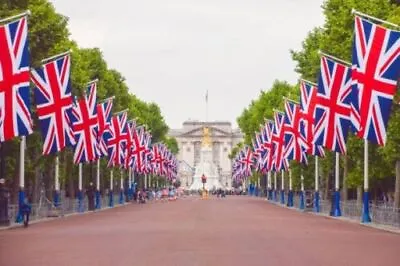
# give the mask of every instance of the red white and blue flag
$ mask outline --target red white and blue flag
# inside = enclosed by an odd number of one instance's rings
[[[97,139],[98,131],[98,123],[96,103],[97,87],[96,82],[92,82],[88,86],[86,95],[82,98],[78,100],[72,111],[72,120],[73,130],[75,135],[76,141],[74,156],[74,163],[77,164],[85,162],[90,162],[94,161],[98,159],[100,155],[100,151]]]
[[[134,158],[132,155],[132,149],[134,144],[133,139],[136,129],[136,122],[133,120],[127,122],[127,139],[125,153],[125,166],[124,164],[125,169],[133,168],[134,166]]]
[[[346,153],[346,144],[348,131],[351,123],[350,118],[350,113],[351,109],[350,105],[351,99],[351,72],[350,68],[327,57],[323,56],[321,59],[321,67],[316,98],[317,98],[317,103],[315,111],[314,132],[314,143],[317,145],[321,145],[330,150],[344,154]]]
[[[314,139],[314,124],[316,103],[316,99],[317,89],[315,85],[311,83],[301,79],[300,86],[300,102],[301,120],[301,124],[300,129],[302,134],[306,137],[309,148],[307,151],[307,154],[323,157],[325,156],[325,153],[323,147],[319,145],[316,145],[313,143]]]
[[[357,134],[358,137],[372,141],[380,145],[384,145],[386,141],[386,128],[390,113],[393,96],[396,92],[396,86],[399,77],[400,61],[399,57],[400,53],[400,32],[384,28],[356,15],[355,20],[355,29],[352,59],[352,77],[353,83],[351,120],[354,126],[353,129]]]
[[[265,120],[265,124],[263,129],[262,132],[262,140],[263,156],[262,154],[263,160],[263,165],[262,169],[264,173],[273,169],[274,161],[274,144],[272,141],[272,137],[274,126],[274,124],[272,120]]]
[[[35,85],[35,92],[36,112],[40,121],[41,131],[44,141],[43,150],[43,154],[46,155],[58,152],[68,146],[72,146],[76,143],[71,121],[72,115],[73,101],[71,93],[70,80],[71,61],[69,55],[66,55],[47,63],[38,69],[32,70],[32,81]]]
[[[240,162],[242,165],[242,170],[241,168],[242,173],[246,176],[250,176],[253,168],[253,153],[251,149],[247,146],[242,150],[240,161]]]
[[[108,150],[106,136],[106,132],[109,132],[111,124],[111,119],[112,115],[111,115],[113,103],[113,100],[114,99],[110,98],[99,104],[97,104],[98,130],[98,132],[97,139],[101,157],[106,156],[108,156]]]
[[[274,127],[272,137],[272,141],[274,145],[274,165],[273,167],[276,172],[283,170],[287,171],[288,167],[288,162],[286,158],[284,157],[285,141],[285,129],[284,125],[285,121],[284,113],[276,111],[275,110],[274,117]]]
[[[125,160],[125,150],[128,136],[127,127],[127,112],[122,112],[112,117],[111,122],[110,131],[106,133],[106,137],[107,141],[109,158],[108,167],[124,166]]]
[[[301,116],[300,109],[299,105],[291,101],[286,99],[285,102],[285,121],[284,125],[285,131],[285,144],[284,157],[288,160],[295,160],[301,163],[307,164],[307,159],[306,152],[309,148],[309,145],[307,144],[307,140],[304,134],[304,130],[300,130],[302,125],[300,122]]]
[[[27,17],[25,16],[13,22],[0,26],[0,142],[6,141],[18,136],[23,136],[31,134],[33,130],[32,121],[30,111],[30,92],[29,87],[30,83],[29,64],[30,57],[28,47],[28,36]]]
[[[145,135],[145,130],[143,126],[138,126],[134,132],[133,137],[133,144],[131,154],[132,154],[133,166],[134,171],[138,173],[142,173],[144,170],[145,164],[145,160],[146,148],[144,139]]]

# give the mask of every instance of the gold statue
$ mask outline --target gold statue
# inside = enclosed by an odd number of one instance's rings
[[[202,146],[205,147],[211,147],[211,139],[209,129],[208,127],[203,127],[203,133]]]

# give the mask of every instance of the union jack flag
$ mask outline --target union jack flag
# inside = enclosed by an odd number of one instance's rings
[[[306,137],[302,134],[301,125],[300,120],[301,116],[300,111],[300,106],[297,104],[289,100],[285,100],[285,120],[284,124],[285,132],[285,144],[284,157],[288,160],[295,160],[301,163],[307,164],[307,159],[306,152],[309,148]]]
[[[122,112],[112,117],[111,122],[110,130],[106,133],[107,137],[108,152],[109,156],[108,167],[123,166],[125,162],[125,152],[126,144],[128,136],[126,124],[127,124],[127,112]]]
[[[400,63],[399,57],[400,51],[400,32],[387,29],[383,27],[370,22],[356,15],[355,20],[355,35],[353,47],[352,64],[352,77],[353,83],[351,120],[353,124],[353,129],[357,134],[358,137],[370,140],[380,145],[384,145],[386,141],[386,128],[390,113],[393,96],[396,92],[396,86],[399,75]]]
[[[285,133],[284,122],[284,113],[276,111],[274,115],[274,127],[272,137],[272,141],[274,144],[274,168],[275,172],[288,169],[288,162],[286,158],[284,157],[285,141],[285,137],[284,139]]]
[[[72,146],[76,144],[71,122],[73,103],[70,84],[70,76],[71,62],[69,54],[56,59],[43,65],[43,67],[32,71],[32,81],[35,85],[35,99],[38,118],[40,122],[42,135],[44,140],[43,154],[46,155],[58,152],[68,146]]]
[[[253,165],[253,153],[249,147],[247,145],[242,151],[241,155],[240,162],[242,165],[242,171],[245,176],[250,176],[252,171]]]
[[[273,121],[265,119],[265,125],[262,132],[262,146],[264,154],[263,157],[264,158],[263,163],[263,169],[264,173],[273,169],[274,161],[274,144],[272,141],[272,137],[274,126],[274,125]]]
[[[321,69],[318,83],[317,102],[315,113],[314,130],[314,143],[317,145],[322,145],[330,150],[344,154],[346,153],[346,143],[348,131],[351,123],[350,118],[351,84],[351,69],[340,63],[334,61],[324,56],[321,59]]]
[[[33,130],[32,121],[30,111],[30,94],[29,87],[30,83],[29,66],[29,55],[27,33],[28,35],[27,18],[23,17],[15,21],[1,26],[0,27],[0,143],[18,136],[23,136],[31,134]]]
[[[301,124],[300,129],[301,127],[301,133],[306,137],[309,148],[307,151],[307,154],[323,157],[325,156],[325,153],[323,147],[319,145],[315,145],[313,142],[314,134],[314,122],[316,103],[316,99],[317,89],[315,85],[309,82],[302,80],[300,83],[300,102]]]
[[[136,122],[133,120],[127,122],[127,140],[125,152],[125,168],[128,169],[131,167],[132,169],[134,166],[134,158],[132,155],[132,148],[134,144],[133,139],[136,129]]]
[[[72,111],[72,118],[73,130],[77,141],[75,146],[74,159],[75,164],[94,161],[98,159],[100,155],[100,149],[98,145],[97,138],[98,122],[96,104],[97,86],[95,81],[89,84],[87,90],[87,94],[77,102]]]
[[[151,173],[153,171],[151,161],[151,156],[152,152],[151,145],[151,136],[150,132],[146,132],[145,130],[144,143],[145,147],[144,158],[144,166],[143,164],[144,169],[143,171],[147,173]]]
[[[109,131],[110,130],[111,122],[111,115],[113,103],[113,100],[114,99],[110,98],[103,102],[104,103],[99,103],[97,106],[98,128],[98,134],[97,138],[98,144],[100,151],[100,156],[108,156],[108,151],[106,135],[105,133]]]
[[[255,167],[256,171],[260,171],[262,170],[263,156],[263,150],[262,146],[261,133],[255,132],[255,137],[252,141],[253,149],[253,155],[255,162]]]
[[[139,126],[134,133],[133,137],[132,156],[134,164],[134,170],[138,173],[140,173],[144,171],[145,164],[146,160],[145,158],[146,148],[144,139],[145,135],[145,131],[143,126]]]

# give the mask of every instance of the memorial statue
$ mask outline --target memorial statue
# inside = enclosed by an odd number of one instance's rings
[[[209,129],[208,127],[203,127],[203,132],[202,147],[211,147],[211,139]]]

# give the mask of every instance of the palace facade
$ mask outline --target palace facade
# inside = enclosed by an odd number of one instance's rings
[[[209,122],[195,121],[185,121],[181,129],[171,129],[168,135],[175,137],[178,143],[179,151],[177,158],[179,161],[178,179],[181,181],[181,185],[186,188],[190,186],[193,181],[194,171],[200,162],[200,154],[201,144],[203,137],[203,128],[208,127],[211,136],[212,156],[213,163],[217,166],[220,184],[230,189],[232,183],[231,176],[231,161],[228,157],[233,147],[243,139],[243,135],[239,129],[233,129],[231,122],[221,121],[213,121]]]

